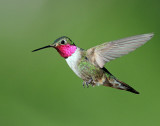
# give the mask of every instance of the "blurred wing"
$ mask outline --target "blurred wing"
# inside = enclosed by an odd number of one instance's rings
[[[148,34],[144,34],[130,37],[106,43],[96,46],[87,50],[87,56],[90,61],[96,65],[97,65],[102,68],[105,64],[105,63],[129,53],[129,52],[133,51],[137,48],[144,44],[149,40],[151,39],[154,34],[152,33]]]

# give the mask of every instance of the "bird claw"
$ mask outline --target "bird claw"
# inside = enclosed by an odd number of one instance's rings
[[[84,89],[86,84],[87,88],[89,88],[89,84],[93,81],[92,80],[91,78],[90,80],[86,82],[87,81],[83,81],[83,87]]]
[[[87,88],[89,88],[89,83],[86,83]]]
[[[83,80],[83,88],[85,88],[85,82]]]

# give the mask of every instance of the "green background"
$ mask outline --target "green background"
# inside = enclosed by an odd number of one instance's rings
[[[160,84],[159,80],[160,72],[160,41],[160,1],[158,0],[81,0],[0,0],[0,89],[0,126],[98,126],[102,126],[106,125],[111,126],[160,126]],[[59,37],[65,35],[69,37],[80,47],[86,49],[104,42],[150,32],[154,32],[155,36],[146,44],[134,52],[108,63],[106,66],[116,77],[137,89],[141,94],[137,95],[127,92],[101,86],[87,89],[82,87],[82,80],[75,75],[68,66],[63,58],[53,49],[46,49],[32,54],[32,50],[49,44]]]

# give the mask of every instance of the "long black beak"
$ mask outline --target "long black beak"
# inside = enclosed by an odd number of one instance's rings
[[[34,50],[31,52],[33,52],[43,49],[51,47],[54,47],[50,45],[48,45]]]

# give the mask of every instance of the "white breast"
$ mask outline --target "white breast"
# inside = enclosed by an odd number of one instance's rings
[[[74,71],[76,75],[80,77],[80,75],[78,71],[78,67],[77,64],[81,57],[80,48],[77,48],[74,54],[73,54],[69,57],[66,59],[66,61],[70,68]]]

